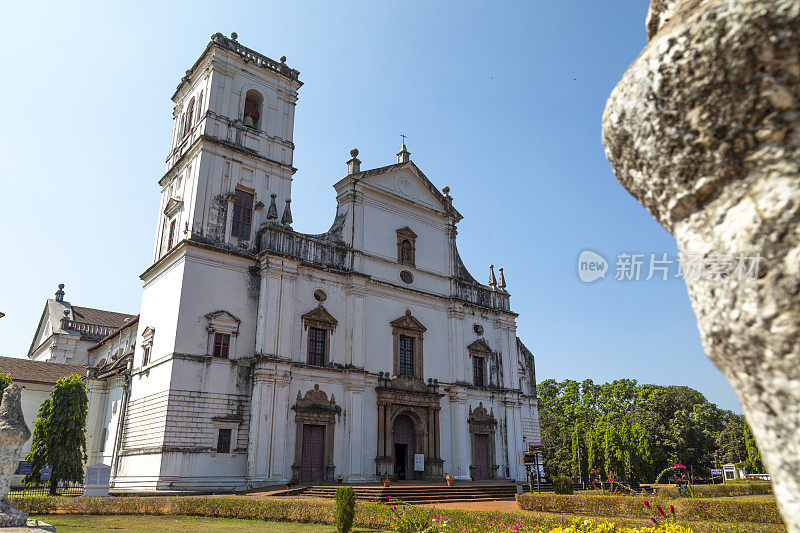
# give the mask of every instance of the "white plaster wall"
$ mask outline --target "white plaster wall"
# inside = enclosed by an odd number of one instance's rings
[[[209,343],[207,314],[222,310],[226,311],[240,320],[238,335],[232,343],[233,352],[228,358],[252,357],[254,351],[258,290],[258,278],[249,273],[248,268],[255,263],[251,260],[207,250],[188,248],[185,255],[180,303],[177,319],[177,328],[174,352],[199,355],[211,354],[213,348]]]

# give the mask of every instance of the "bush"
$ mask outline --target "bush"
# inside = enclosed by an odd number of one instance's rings
[[[555,494],[573,494],[573,483],[572,479],[567,476],[560,475],[553,479],[554,489]]]
[[[695,521],[708,520],[724,522],[748,522],[768,524],[782,524],[782,519],[775,501],[734,499],[687,499],[667,500],[659,497],[649,499],[653,506],[659,505],[666,510],[672,504],[679,521]],[[646,498],[626,496],[562,495],[525,493],[516,496],[519,507],[525,510],[543,512],[550,512],[591,516],[650,518],[650,512],[645,505]]]
[[[773,493],[771,483],[762,481],[728,481],[724,483],[712,485],[691,485],[691,491],[692,497],[701,498],[727,497],[734,496],[761,495]],[[673,486],[667,486],[665,487],[657,487],[655,490],[658,495],[667,498],[680,498],[677,487]],[[682,492],[688,492],[687,489],[682,489]]]
[[[335,524],[337,529],[337,533],[349,533],[352,528],[355,514],[356,502],[356,494],[352,486],[337,488],[335,497],[336,505]]]
[[[14,497],[9,500],[19,509],[32,514],[145,515],[177,515],[328,524],[334,524],[335,506],[332,501],[257,499],[234,497],[56,497],[44,496],[40,497]],[[430,526],[434,517],[438,528],[441,524],[440,519],[447,520],[446,531],[454,533],[476,533],[512,531],[531,533],[548,532],[558,527],[568,528],[573,522],[573,517],[516,512],[467,511],[450,509],[443,510],[415,507],[414,512],[425,516]],[[358,503],[353,526],[364,528],[386,530],[392,526],[392,507],[380,504]],[[777,523],[741,524],[706,522],[695,522],[691,527],[698,533],[715,533],[734,531],[738,533],[770,533],[785,532],[785,528]],[[634,533],[636,529],[629,531],[621,528],[640,528],[640,533],[684,533],[677,530],[642,528],[648,517],[627,518],[620,516],[613,519],[618,526],[597,524],[595,533],[607,532]],[[611,499],[643,502],[643,500],[631,497],[607,497]],[[549,496],[567,500],[580,499],[582,496]],[[706,503],[712,500],[693,500],[700,503]],[[679,513],[678,517],[683,523],[684,517]],[[737,520],[733,517],[725,522]],[[599,529],[603,527],[616,529]]]

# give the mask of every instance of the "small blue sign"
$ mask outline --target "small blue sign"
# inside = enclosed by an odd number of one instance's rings
[[[724,474],[723,469],[711,469],[711,475],[714,476],[721,476]]]
[[[32,462],[28,461],[19,461],[18,466],[13,475],[21,475],[23,476],[31,474],[32,470]]]
[[[51,480],[52,466],[48,465],[44,465],[41,470],[40,479],[42,481],[47,481]]]

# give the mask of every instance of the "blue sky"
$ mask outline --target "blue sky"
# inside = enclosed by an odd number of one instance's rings
[[[293,199],[294,229],[316,233],[328,229],[336,207],[332,185],[344,175],[350,148],[358,146],[363,169],[393,163],[403,132],[413,159],[438,187],[449,185],[455,205],[466,218],[459,224],[459,251],[474,276],[485,282],[489,263],[504,267],[518,321],[518,334],[536,354],[538,378],[610,380],[625,377],[658,384],[683,384],[696,388],[722,407],[741,411],[733,390],[703,354],[692,309],[682,280],[614,281],[614,263],[618,252],[676,254],[674,239],[615,181],[600,141],[601,116],[608,94],[645,43],[646,0],[517,2],[513,3],[427,2],[233,2],[41,3],[6,2],[0,8],[4,38],[3,141],[0,145],[0,204],[5,244],[0,275],[0,354],[25,356],[44,303],[62,281],[73,304],[137,313],[141,289],[139,276],[151,259],[159,195],[157,180],[163,173],[171,126],[171,96],[183,72],[193,64],[214,32],[238,32],[240,42],[275,59],[285,54],[304,82],[296,112]],[[607,278],[589,285],[579,282],[576,269],[578,253],[587,248],[601,253],[612,263]]]

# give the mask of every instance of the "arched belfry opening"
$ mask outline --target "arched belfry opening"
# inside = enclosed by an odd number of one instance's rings
[[[246,92],[243,114],[243,124],[257,130],[261,130],[261,124],[263,101],[263,96],[258,91],[251,89]]]

